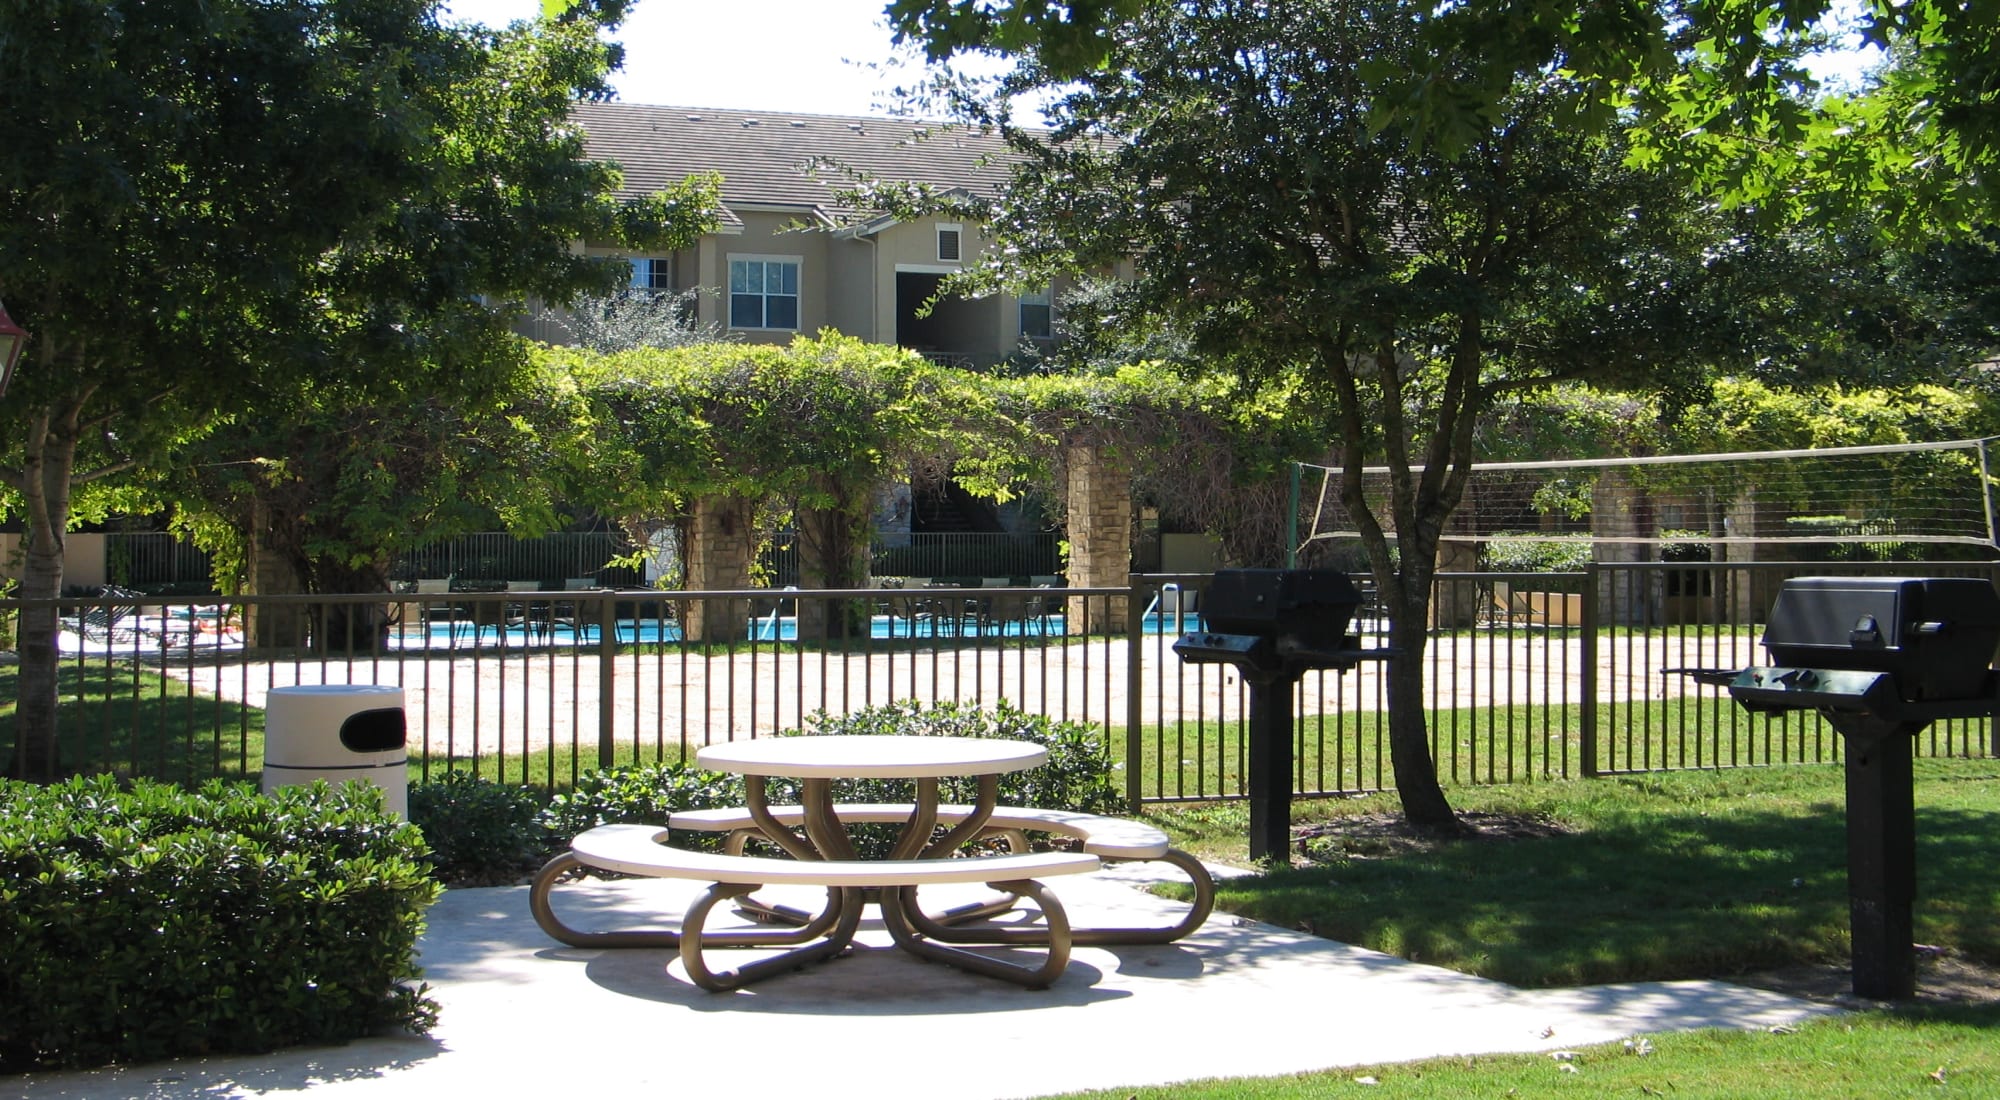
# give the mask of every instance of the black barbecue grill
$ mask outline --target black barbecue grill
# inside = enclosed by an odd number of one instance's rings
[[[1292,777],[1293,692],[1297,681],[1309,670],[1353,668],[1359,661],[1393,656],[1389,648],[1363,649],[1348,630],[1363,597],[1345,573],[1332,570],[1236,569],[1216,572],[1202,598],[1203,630],[1183,635],[1172,647],[1186,664],[1227,664],[1236,668],[1249,688],[1248,717],[1249,854],[1255,861],[1285,857],[1289,850]]]
[[[1767,715],[1810,710],[1823,716],[1846,740],[1846,780],[1851,930],[1855,993],[1882,999],[1909,997],[1915,986],[1912,914],[1915,890],[1915,836],[1912,762],[1914,735],[1937,719],[1992,716],[2000,707],[2000,687],[1992,667],[2000,644],[2000,595],[1989,581],[1980,578],[1810,577],[1785,581],[1771,610],[1763,640],[1773,665],[1728,672],[1689,671],[1704,682],[1724,684],[1740,706]]]

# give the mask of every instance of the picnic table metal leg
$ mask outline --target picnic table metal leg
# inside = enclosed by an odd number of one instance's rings
[[[742,897],[759,888],[756,884],[717,883],[705,890],[684,916],[679,952],[685,970],[696,985],[713,992],[729,991],[768,976],[802,968],[809,963],[834,957],[847,949],[857,931],[864,903],[858,890],[850,888],[829,888],[829,904],[825,915],[832,926],[830,933],[820,923],[780,936],[754,932],[706,933],[706,919],[718,903]],[[707,966],[704,947],[759,947],[819,938],[821,933],[828,933],[818,942],[728,970],[716,971]]]
[[[764,777],[757,775],[745,775],[746,806],[764,836],[796,859],[810,860],[821,858],[813,846],[777,820],[770,810]]]
[[[1043,928],[961,929],[940,924],[921,913],[913,886],[883,889],[880,906],[884,923],[898,946],[920,957],[1036,989],[1045,988],[1061,976],[1069,961],[1073,941],[1067,913],[1053,893],[1035,879],[987,883],[990,888],[1034,901],[1043,914]],[[947,945],[953,943],[973,945],[1046,947],[1046,952],[1039,965],[1027,966]]]

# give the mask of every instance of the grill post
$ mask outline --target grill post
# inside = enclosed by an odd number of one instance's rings
[[[1250,695],[1248,706],[1248,736],[1249,856],[1254,863],[1289,859],[1293,761],[1294,697],[1297,677],[1292,675],[1244,676]]]
[[[1905,999],[1915,995],[1916,977],[1913,924],[1916,855],[1913,768],[1915,729],[1904,726],[1883,731],[1842,729],[1846,743],[1845,771],[1852,980],[1857,996],[1881,1000]],[[1835,720],[1836,730],[1849,723]]]
[[[1843,736],[1852,978],[1856,995],[1879,1000],[1909,999],[1917,990],[1913,916],[1915,889],[1914,738],[1931,723],[1942,719],[1991,716],[2000,710],[2000,674],[1992,669],[2000,636],[2000,595],[1986,579],[1956,577],[1827,577],[1787,579],[1773,605],[1762,641],[1775,664],[1724,674],[1736,703],[1755,713],[1817,712]]]
[[[1362,598],[1347,575],[1331,570],[1236,569],[1216,571],[1206,591],[1201,614],[1205,629],[1183,635],[1172,647],[1185,664],[1226,664],[1237,668],[1248,691],[1248,738],[1249,856],[1258,863],[1290,859],[1290,803],[1293,792],[1294,688],[1306,671],[1317,669],[1347,670],[1363,659],[1385,659],[1395,654],[1389,647],[1363,650],[1348,629]]]

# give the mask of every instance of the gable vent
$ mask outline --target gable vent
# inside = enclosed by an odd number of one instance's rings
[[[937,232],[937,256],[940,261],[956,262],[961,260],[961,227],[954,226],[939,226]]]

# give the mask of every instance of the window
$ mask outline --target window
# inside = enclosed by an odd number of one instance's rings
[[[630,286],[634,291],[667,292],[674,289],[672,274],[672,262],[670,258],[638,257],[630,259],[631,273]]]
[[[731,257],[729,261],[730,295],[730,327],[753,329],[797,329],[799,325],[799,257]]]
[[[1022,339],[1045,340],[1053,338],[1053,310],[1050,291],[1046,288],[1032,291],[1024,291],[1019,297],[1019,314],[1021,335]]]
[[[955,224],[938,224],[937,229],[937,259],[943,262],[959,262],[962,258],[962,226]]]

